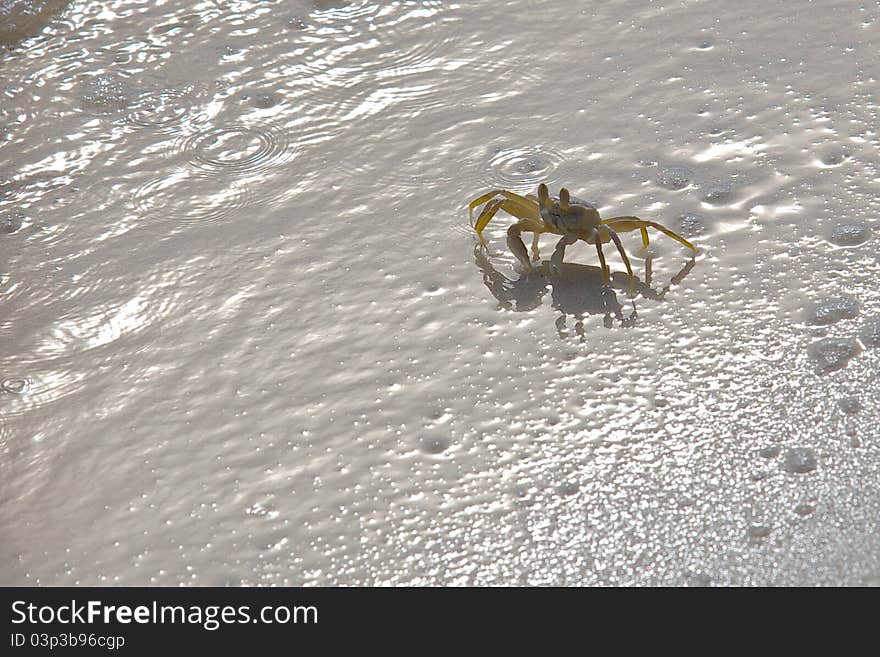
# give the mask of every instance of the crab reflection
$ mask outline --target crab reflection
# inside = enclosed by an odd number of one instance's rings
[[[626,311],[618,298],[617,290],[625,297],[629,296],[630,282],[626,273],[618,272],[611,275],[610,285],[605,285],[600,267],[564,262],[558,275],[551,273],[549,261],[544,260],[527,273],[514,280],[508,278],[492,265],[484,248],[478,244],[474,251],[475,263],[482,274],[484,283],[503,308],[517,312],[525,312],[540,307],[549,288],[553,308],[561,313],[555,324],[561,338],[568,337],[567,318],[571,315],[575,320],[574,329],[578,336],[584,337],[583,319],[590,315],[602,315],[605,328],[612,328],[616,322],[623,327],[634,326],[637,320],[636,297],[662,302],[672,286],[679,284],[690,272],[695,264],[694,258],[687,261],[679,272],[661,289],[653,289],[652,255],[645,260],[644,280],[634,275],[634,289]]]

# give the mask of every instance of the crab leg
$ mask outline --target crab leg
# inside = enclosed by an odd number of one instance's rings
[[[495,200],[487,203],[478,217],[476,223],[471,223],[481,242],[485,245],[485,241],[482,235],[482,232],[497,212],[501,208],[503,201],[501,200]]]
[[[468,204],[470,215],[471,225],[473,225],[473,215],[475,208],[498,195],[504,196],[507,200],[516,205],[519,209],[520,214],[513,214],[519,218],[540,218],[540,214],[539,209],[536,203],[526,197],[504,190],[493,190],[474,199]]]
[[[536,205],[527,200],[528,206],[510,199],[498,199],[487,202],[473,226],[480,239],[484,243],[482,232],[498,211],[502,210],[521,220],[522,230],[537,232],[544,232],[544,225]]]
[[[596,235],[595,243],[600,263],[604,282],[606,285],[610,283],[610,272],[606,262],[604,254],[601,245],[601,239],[597,233]]]
[[[511,251],[526,269],[530,270],[532,267],[526,247],[521,238],[521,232],[524,230],[531,230],[530,224],[525,219],[513,225],[508,229],[507,238],[507,244]]]
[[[605,229],[609,234],[619,252],[628,272],[630,292],[633,291],[634,280],[633,273],[629,259],[619,237],[615,231],[608,226],[604,226]],[[596,243],[598,244],[602,241],[597,238]],[[597,233],[599,232],[597,228]]]
[[[555,274],[561,273],[564,256],[566,247],[574,243],[578,238],[577,233],[565,233],[558,242],[554,252],[550,260],[551,271]]]
[[[614,217],[602,220],[602,224],[611,226],[616,230],[620,232],[626,232],[638,229],[642,232],[643,245],[647,246],[648,242],[646,227],[652,227],[670,237],[696,253],[696,247],[688,241],[660,224],[652,221],[643,220],[632,216],[623,216],[619,217]]]

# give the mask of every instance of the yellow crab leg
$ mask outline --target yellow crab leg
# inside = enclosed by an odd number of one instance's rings
[[[619,252],[628,272],[629,280],[629,288],[631,294],[634,289],[634,276],[628,256],[617,233],[612,229],[606,225],[605,229],[609,232],[610,236]]]
[[[537,203],[523,196],[504,190],[493,190],[474,199],[468,204],[470,215],[471,226],[473,224],[473,215],[475,208],[498,195],[503,196],[510,201],[517,204],[519,210],[519,214],[511,213],[520,218],[540,218],[540,212]]]
[[[619,217],[614,217],[602,220],[602,225],[608,225],[621,232],[626,232],[638,229],[642,232],[642,239],[645,246],[648,244],[646,227],[651,227],[655,228],[669,237],[677,241],[689,249],[694,253],[697,251],[695,246],[682,237],[658,223],[651,221],[644,220],[631,216],[623,216]]]
[[[480,238],[481,242],[484,242],[482,235],[484,229],[499,210],[503,210],[509,214],[520,219],[520,223],[524,230],[537,233],[544,232],[544,224],[540,217],[539,213],[533,212],[534,208],[530,207],[526,208],[512,200],[508,199],[496,199],[487,203],[484,207],[473,226]],[[523,211],[528,209],[528,213]],[[532,215],[537,214],[537,217]]]
[[[595,244],[600,262],[601,270],[602,270],[603,280],[606,285],[610,283],[610,271],[607,264],[601,245],[601,239],[596,239]]]
[[[478,217],[476,223],[472,224],[473,227],[480,239],[481,243],[485,244],[482,232],[501,207],[504,201],[501,198],[487,203]]]
[[[475,208],[491,199],[498,194],[500,190],[494,190],[472,200],[469,204],[469,221],[471,226],[474,226],[473,215]]]

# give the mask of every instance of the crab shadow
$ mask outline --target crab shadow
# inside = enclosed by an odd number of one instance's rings
[[[515,312],[528,312],[540,306],[549,290],[552,307],[561,313],[555,323],[561,339],[569,337],[567,322],[569,317],[574,318],[574,332],[584,339],[584,319],[591,315],[601,315],[606,329],[616,325],[623,327],[635,326],[638,318],[635,300],[639,297],[662,302],[671,287],[680,283],[690,272],[696,263],[693,259],[687,261],[680,271],[661,289],[652,288],[652,257],[646,258],[644,278],[634,277],[632,292],[627,274],[623,272],[613,272],[610,285],[605,285],[600,267],[565,262],[559,275],[551,273],[549,262],[545,260],[528,272],[513,280],[499,272],[491,263],[484,248],[478,244],[474,251],[475,263],[483,276],[483,282],[502,307]],[[626,311],[618,296],[618,292],[627,304]]]

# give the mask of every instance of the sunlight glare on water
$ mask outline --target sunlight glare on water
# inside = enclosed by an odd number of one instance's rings
[[[2,33],[0,92],[0,532],[0,584],[473,584],[861,584],[877,580],[880,540],[872,528],[880,499],[861,483],[878,465],[877,241],[880,174],[877,91],[878,9],[840,1],[800,8],[781,2],[724,3],[345,1],[0,2],[1,11],[38,16]],[[658,232],[643,250],[637,232],[622,235],[639,279],[632,301],[619,257],[609,255],[614,287],[604,293],[593,247],[573,244],[560,275],[522,274],[504,239],[512,219],[500,212],[485,231],[489,251],[478,249],[468,222],[467,201],[495,188],[533,194],[539,182],[569,189],[607,216],[634,215],[662,223],[696,244],[698,257]],[[554,246],[549,236],[539,244],[545,261]]]

